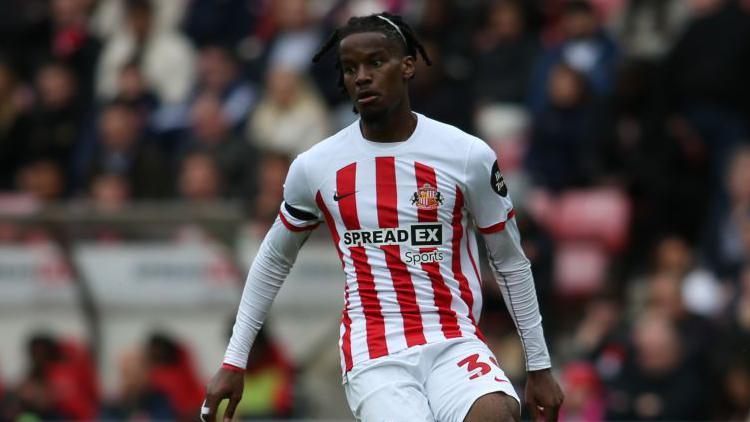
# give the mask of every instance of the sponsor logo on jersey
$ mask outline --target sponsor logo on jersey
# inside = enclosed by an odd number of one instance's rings
[[[508,192],[507,186],[501,173],[498,164],[496,159],[492,167],[490,181],[491,186],[494,192],[503,197],[506,197]]]
[[[426,183],[413,194],[411,200],[412,205],[416,205],[418,209],[427,210],[432,210],[437,209],[439,205],[442,205],[443,201],[441,193],[434,187],[427,183]]]
[[[443,260],[444,256],[443,252],[436,250],[431,251],[417,252],[413,251],[409,251],[405,252],[404,257],[404,261],[408,264],[416,264],[434,262],[438,262]]]
[[[407,245],[419,247],[441,246],[443,242],[443,228],[442,224],[436,223],[418,223],[410,225],[406,228],[399,227],[370,230],[350,230],[343,233],[343,241],[345,246],[384,245]]]

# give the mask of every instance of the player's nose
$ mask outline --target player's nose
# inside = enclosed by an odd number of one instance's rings
[[[355,83],[359,86],[371,83],[372,81],[372,77],[371,73],[366,66],[358,66],[355,76]]]

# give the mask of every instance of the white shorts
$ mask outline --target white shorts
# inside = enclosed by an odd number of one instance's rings
[[[358,421],[371,422],[414,422],[423,421],[462,422],[474,402],[481,396],[494,392],[502,392],[520,401],[510,381],[499,367],[493,354],[482,341],[474,339],[456,339],[443,342],[412,347],[356,366],[345,376],[344,387],[350,409]]]

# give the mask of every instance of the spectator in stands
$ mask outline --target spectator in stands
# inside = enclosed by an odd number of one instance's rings
[[[705,376],[708,372],[710,361],[709,357],[711,340],[715,334],[716,328],[710,320],[689,310],[686,305],[683,293],[684,285],[682,279],[674,274],[662,273],[655,273],[648,279],[646,307],[636,311],[632,314],[635,319],[652,309],[661,312],[671,321],[680,337],[681,346],[684,362],[692,368]]]
[[[706,420],[706,404],[710,396],[710,390],[705,380],[703,373],[685,359],[686,352],[677,329],[670,318],[657,310],[649,310],[641,315],[635,322],[631,335],[633,354],[618,378],[611,383],[606,420]]]
[[[268,2],[260,9],[260,15],[251,38],[253,47],[252,51],[247,51],[244,55],[247,62],[247,76],[254,82],[262,84],[270,69],[281,67],[303,73],[309,70],[312,57],[322,40],[321,29],[318,23],[314,20],[312,3],[306,0],[280,0],[272,2]]]
[[[736,279],[740,268],[750,262],[750,243],[747,239],[750,228],[750,146],[743,145],[734,151],[726,172],[725,181],[725,187],[728,197],[727,203],[710,223],[712,231],[712,241],[707,248],[716,268],[722,275],[732,279]]]
[[[543,110],[552,100],[546,88],[549,80],[561,63],[566,65],[582,75],[586,81],[592,95],[596,97],[603,97],[611,93],[614,86],[614,72],[619,53],[616,43],[602,29],[592,6],[587,0],[570,0],[565,3],[562,19],[562,25],[565,37],[563,42],[548,49],[537,62],[531,80],[529,103],[532,112],[537,113]]]
[[[159,109],[159,100],[153,92],[148,86],[141,69],[137,62],[130,62],[121,68],[117,83],[117,92],[115,101],[123,103],[128,105],[136,111],[139,117],[140,126],[149,129],[152,125],[151,119],[154,112]]]
[[[55,397],[46,377],[47,368],[53,363],[59,360],[59,349],[56,341],[48,336],[39,336],[30,340],[27,346],[27,350],[30,361],[26,377],[17,388],[22,414],[30,414],[42,419],[63,418],[62,412],[56,408]]]
[[[173,420],[177,418],[176,411],[165,392],[156,390],[149,382],[149,365],[144,352],[141,349],[124,354],[119,362],[120,383],[118,394],[114,400],[106,404],[101,415],[103,419],[118,420]]]
[[[98,413],[99,403],[98,387],[93,362],[85,349],[73,342],[61,341],[49,335],[35,335],[28,343],[28,355],[31,359],[28,374],[17,390],[21,404],[22,414],[43,419],[88,420],[94,419]]]
[[[238,129],[243,125],[248,114],[257,100],[257,93],[255,88],[240,78],[238,64],[230,49],[215,44],[202,47],[199,53],[198,68],[198,83],[195,91],[198,95],[205,94],[211,94],[221,99],[223,111],[234,129]]]
[[[536,115],[532,124],[531,144],[526,161],[526,166],[535,182],[540,186],[553,191],[558,191],[575,186],[580,186],[588,183],[592,173],[591,166],[595,152],[591,136],[595,121],[594,106],[585,76],[568,65],[560,63],[553,68],[547,85],[549,104]]]
[[[48,159],[39,159],[26,163],[19,171],[17,177],[18,189],[22,194],[26,194],[41,203],[47,203],[62,199],[65,189],[65,180],[63,170],[58,162]]]
[[[188,155],[182,160],[178,177],[178,184],[180,197],[192,203],[198,204],[203,203],[207,203],[220,200],[222,193],[222,184],[221,171],[213,156],[207,153],[195,152]]]
[[[127,179],[132,189],[132,194],[135,199],[152,198],[163,198],[171,192],[168,164],[158,149],[142,136],[142,132],[135,110],[123,103],[111,103],[104,108],[98,122],[98,134],[92,155],[84,162],[83,173],[86,178],[85,186],[90,186],[93,179],[96,175],[103,173],[118,174]]]
[[[747,82],[747,76],[750,72],[750,10],[743,0],[709,0],[698,2],[689,2],[694,9],[694,17],[667,58],[664,71],[669,77],[665,78],[664,83],[668,90],[671,107],[694,127],[704,144],[705,152],[710,164],[709,187],[710,200],[713,205],[712,213],[716,213],[719,208],[726,205],[726,192],[722,189],[724,172],[733,151],[739,145],[746,142],[750,133],[747,117],[750,112],[750,86]]]
[[[717,382],[719,392],[717,401],[713,406],[716,412],[713,416],[715,420],[745,420],[750,413],[750,358],[747,352],[750,348],[750,264],[746,264],[738,273],[734,297],[729,314],[729,323],[720,340],[714,343],[715,347],[714,359],[716,363],[714,368],[716,374],[721,374]],[[750,247],[750,227],[746,233],[746,242]]]
[[[184,345],[179,344],[176,340],[166,334],[156,333],[149,338],[146,345],[146,357],[148,372],[148,379],[149,389],[168,398],[169,404],[175,412],[178,420],[191,421],[195,419],[199,411],[203,396],[204,387],[196,372],[189,352]]]
[[[566,392],[566,399],[561,409],[560,421],[575,421],[598,422],[604,421],[606,407],[604,390],[595,367],[588,362],[574,361],[564,366],[562,378],[563,387]]]
[[[10,62],[6,60],[0,60],[0,191],[9,191],[15,187],[15,177],[23,158],[24,142],[28,135],[30,129],[28,119],[17,100],[19,85],[17,74]]]
[[[95,67],[101,47],[100,43],[90,32],[88,26],[89,9],[92,3],[90,0],[53,0],[50,7],[51,27],[51,33],[50,50],[52,57],[62,61],[69,65],[78,79],[81,97],[88,101],[93,97],[93,88]]]
[[[65,192],[70,180],[69,168],[73,153],[81,136],[82,126],[82,109],[77,92],[78,83],[70,68],[60,62],[52,62],[46,64],[39,69],[36,75],[35,88],[37,99],[31,114],[31,131],[25,145],[25,150],[22,162],[45,160],[54,161],[62,173],[63,181],[63,192]]]
[[[722,287],[712,273],[698,264],[690,245],[684,238],[674,235],[668,235],[659,240],[654,249],[653,260],[653,266],[646,280],[636,280],[630,284],[632,296],[632,304],[637,312],[648,306],[648,301],[654,299],[650,294],[654,293],[654,283],[667,282],[660,277],[672,279],[678,284],[678,297],[670,299],[671,306],[684,307],[684,311],[690,314],[701,315],[708,318],[717,316],[724,310],[726,299]],[[675,315],[682,313],[680,309]]]
[[[120,174],[116,173],[102,173],[93,177],[91,182],[89,195],[95,207],[102,212],[115,212],[121,210],[129,201],[131,197],[131,188],[127,179]]]
[[[476,53],[474,68],[476,72],[474,78],[474,96],[479,103],[509,103],[522,104],[526,98],[527,89],[534,64],[541,52],[541,47],[536,35],[528,31],[523,2],[518,0],[494,0],[486,16],[487,22],[475,37],[474,46]]]
[[[167,104],[176,104],[186,100],[195,81],[194,54],[193,47],[186,38],[171,28],[160,28],[155,25],[153,5],[150,0],[125,0],[127,31],[115,34],[107,41],[99,61],[97,73],[97,91],[99,98],[105,101],[114,99],[117,93],[117,81],[121,68],[132,62],[139,64],[149,88],[155,92],[160,102]]]
[[[258,158],[253,147],[241,137],[232,132],[232,124],[225,112],[220,98],[210,93],[206,93],[199,96],[194,103],[191,113],[191,127],[188,139],[184,142],[186,146],[185,154],[200,152],[210,155],[217,162],[225,188],[223,192],[227,198],[253,198],[256,187],[256,177]]]
[[[252,214],[256,222],[260,224],[263,234],[273,222],[278,214],[279,209],[279,205],[283,199],[283,191],[282,187],[291,161],[289,157],[284,155],[265,153],[260,161],[258,172],[258,194],[253,207]]]
[[[617,298],[609,295],[603,295],[592,298],[586,305],[583,316],[572,333],[568,353],[571,359],[584,359],[599,363],[603,357],[608,358],[611,365],[604,375],[608,378],[618,372],[620,363],[611,359],[615,356],[607,356],[607,353],[621,344],[620,332],[623,321],[622,312],[622,307]]]
[[[620,67],[613,97],[602,104],[598,115],[595,135],[598,139],[595,175],[598,181],[617,185],[628,191],[636,209],[631,234],[633,243],[639,245],[652,245],[665,232],[678,233],[688,239],[698,239],[703,228],[695,222],[704,220],[707,207],[705,201],[695,202],[695,193],[708,191],[707,164],[699,137],[685,119],[671,117],[663,100],[663,86],[659,81],[660,69],[655,65],[631,62]],[[628,252],[634,262],[643,262],[648,259],[648,247],[635,248]]]
[[[313,87],[299,71],[281,67],[270,69],[266,79],[266,89],[259,103],[248,121],[247,137],[259,150],[292,157],[306,150],[330,134],[330,118],[325,104]]]

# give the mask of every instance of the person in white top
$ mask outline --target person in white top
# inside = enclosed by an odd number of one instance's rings
[[[351,410],[358,421],[461,421],[520,420],[520,400],[477,328],[481,310],[480,276],[477,266],[476,230],[483,235],[495,275],[522,340],[528,371],[525,400],[533,416],[555,421],[564,396],[553,376],[529,263],[522,251],[511,200],[494,153],[484,142],[457,129],[411,111],[407,85],[414,76],[417,55],[430,62],[411,29],[397,15],[383,14],[351,18],[345,27],[336,30],[314,60],[336,47],[341,84],[353,101],[361,119],[298,156],[290,167],[278,218],[267,234],[248,275],[233,332],[221,367],[209,383],[201,417],[214,421],[219,401],[230,398],[225,417],[231,418],[242,395],[243,375],[251,345],[277,292],[289,272],[299,250],[311,232],[323,221],[328,226],[346,277],[345,296],[339,339],[344,388]]]

